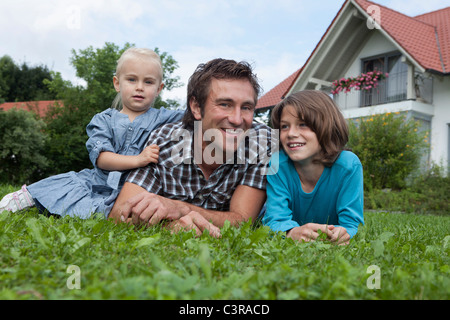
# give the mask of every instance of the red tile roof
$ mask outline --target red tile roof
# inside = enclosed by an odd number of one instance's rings
[[[450,74],[450,7],[424,14],[414,17],[410,17],[391,9],[373,2],[364,0],[354,0],[365,12],[370,5],[377,5],[380,9],[380,23],[383,30],[388,34],[420,65],[427,70],[445,74]],[[276,104],[284,97],[301,73],[303,67],[295,72],[274,88],[261,97],[257,105],[257,109],[270,107]],[[312,56],[349,0],[347,0],[343,5],[312,53],[306,62],[304,66],[308,64]]]
[[[439,42],[440,50],[445,70],[442,71],[445,73],[450,73],[450,7],[446,8],[414,17],[415,19],[432,25],[436,27],[437,34]]]
[[[289,90],[290,86],[300,73],[302,69],[299,69],[292,74],[287,78],[275,87],[262,96],[258,101],[256,108],[257,109],[274,106],[276,104],[283,98],[285,93]]]
[[[385,31],[426,70],[434,70],[443,73],[450,72],[450,69],[444,69],[441,60],[442,45],[445,45],[448,50],[450,21],[450,7],[416,17],[410,17],[388,8],[370,1],[362,0],[355,1],[365,12],[370,5],[376,5],[380,8],[381,28]],[[442,34],[439,38],[439,45],[437,39],[438,33]],[[445,28],[447,37],[445,37]]]
[[[22,110],[32,111],[36,113],[41,117],[44,117],[49,107],[50,106],[54,105],[57,101],[53,100],[51,101],[41,101],[19,102],[11,102],[0,104],[0,109],[4,110],[2,111],[7,111],[13,108],[24,109]]]

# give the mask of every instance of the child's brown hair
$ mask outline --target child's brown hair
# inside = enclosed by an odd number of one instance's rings
[[[296,110],[298,118],[303,121],[316,135],[322,150],[320,158],[316,160],[327,166],[331,166],[345,147],[348,141],[348,125],[338,107],[328,95],[320,91],[314,90],[304,90],[290,95],[277,104],[272,112],[271,119],[272,125],[274,129],[280,129],[280,122],[283,109],[287,106],[291,106]]]

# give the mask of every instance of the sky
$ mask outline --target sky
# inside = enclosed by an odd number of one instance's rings
[[[82,82],[76,76],[75,68],[70,64],[73,49],[77,51],[89,47],[102,48],[107,41],[122,47],[128,42],[138,47],[159,48],[160,52],[168,52],[178,63],[179,67],[174,73],[185,86],[163,93],[163,99],[174,99],[184,104],[188,79],[198,64],[219,57],[252,63],[265,94],[304,64],[343,4],[344,0],[145,0],[1,0],[0,7],[0,56],[8,55],[18,64],[26,63],[30,66],[46,65],[50,70],[61,73],[63,78],[77,84]],[[411,16],[417,15],[450,6],[450,0],[374,0],[374,2]]]

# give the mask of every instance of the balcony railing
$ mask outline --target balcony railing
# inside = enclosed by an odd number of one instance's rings
[[[346,93],[342,92],[333,96],[335,101],[342,109],[348,109],[373,106],[407,100],[408,99],[407,76],[407,72],[404,73],[390,74],[389,77],[378,82],[378,86],[367,91],[357,91],[353,89],[351,92]],[[432,78],[425,78],[422,74],[416,73],[415,80],[411,99],[419,100],[423,102],[431,104],[432,102],[432,93],[433,83]]]

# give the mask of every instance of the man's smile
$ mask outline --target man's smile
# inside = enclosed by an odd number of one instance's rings
[[[225,132],[225,134],[234,136],[238,136],[245,132],[244,131],[244,130],[240,128],[221,128],[221,130]]]

